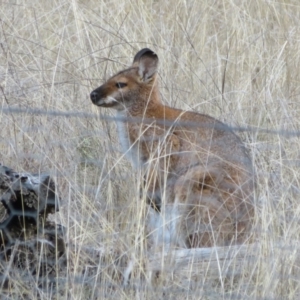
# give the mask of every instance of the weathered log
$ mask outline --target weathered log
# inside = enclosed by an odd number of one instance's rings
[[[0,164],[0,275],[2,275],[0,282],[0,286],[7,287],[10,281],[6,278],[12,278],[14,273],[39,274],[40,278],[49,280],[49,276],[55,278],[58,265],[66,262],[64,258],[65,249],[64,228],[54,223],[47,220],[48,215],[59,210],[59,199],[53,179],[48,174],[34,174],[22,172],[17,172],[7,167]]]
[[[37,218],[42,216],[47,217],[49,213],[53,213],[59,209],[59,198],[57,195],[54,182],[48,174],[35,174],[16,172],[13,170],[0,164],[0,198],[2,205],[0,212],[0,221],[2,224],[4,220],[3,216],[12,214],[24,215],[24,214],[30,218]]]

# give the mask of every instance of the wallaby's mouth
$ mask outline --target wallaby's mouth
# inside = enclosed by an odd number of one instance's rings
[[[101,97],[97,91],[98,90],[94,90],[90,95],[91,100],[93,103],[94,104],[101,107],[112,107],[118,104],[118,101],[113,97],[109,96],[105,97]]]
[[[115,99],[111,99],[103,98],[101,99],[100,99],[96,102],[95,103],[93,102],[96,105],[100,107],[107,107],[107,108],[116,106],[118,103]]]

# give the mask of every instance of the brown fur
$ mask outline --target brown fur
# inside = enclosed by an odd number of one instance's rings
[[[169,231],[169,237],[163,241],[185,247],[192,247],[218,245],[225,245],[231,243],[242,243],[248,236],[251,229],[254,211],[253,194],[253,173],[251,160],[247,154],[241,141],[226,125],[210,116],[189,111],[184,111],[166,106],[162,104],[157,83],[157,71],[158,59],[155,53],[146,48],[136,54],[132,67],[122,71],[112,77],[105,83],[91,93],[91,98],[94,104],[104,107],[111,107],[117,109],[119,115],[127,118],[128,122],[118,122],[120,140],[124,151],[128,153],[134,165],[143,169],[149,196],[159,208],[161,216],[169,216],[165,218],[171,224],[168,228],[157,221],[151,230],[161,229]]]

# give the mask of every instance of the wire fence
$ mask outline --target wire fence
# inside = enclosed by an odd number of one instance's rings
[[[7,107],[3,107],[1,110],[2,113],[6,115],[17,114],[15,115],[21,114],[41,116],[65,117],[68,118],[96,119],[114,122],[123,122],[134,123],[138,122],[140,123],[149,124],[153,123],[153,119],[142,118],[138,117],[120,117],[122,116],[114,117],[110,116],[101,114],[95,114],[80,112],[66,112],[61,111],[49,110],[26,108]],[[208,127],[237,132],[243,132],[262,133],[274,135],[278,135],[283,136],[287,138],[298,137],[300,136],[300,130],[271,129],[262,128],[249,126],[245,127],[241,126],[232,126],[225,124],[216,124],[212,125],[202,124],[199,122],[179,121],[179,120],[174,121],[164,120],[155,120],[155,123],[159,125],[172,126],[185,126],[191,128]]]

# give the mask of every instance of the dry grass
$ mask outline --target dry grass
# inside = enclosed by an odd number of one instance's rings
[[[185,1],[181,0],[103,1],[33,1],[0,2],[0,90],[1,108],[37,108],[45,111],[91,113],[100,117],[41,115],[29,113],[0,113],[1,136],[0,143],[0,161],[17,170],[35,171],[50,171],[57,181],[63,201],[61,211],[54,217],[68,228],[67,240],[70,245],[69,254],[68,278],[60,299],[276,299],[297,299],[300,294],[300,271],[297,256],[300,229],[299,182],[300,142],[299,138],[300,110],[297,102],[300,92],[300,5],[297,0],[267,1]],[[257,221],[260,247],[255,257],[249,252],[249,263],[235,274],[232,270],[237,262],[233,260],[229,272],[223,272],[221,263],[196,264],[199,269],[165,270],[158,280],[150,284],[144,271],[145,257],[144,229],[145,205],[139,198],[139,188],[135,173],[120,152],[114,123],[101,116],[112,115],[110,111],[98,110],[89,99],[89,93],[109,76],[130,63],[136,51],[146,46],[154,50],[160,58],[161,89],[165,103],[183,109],[189,109],[210,114],[234,126],[251,126],[258,129],[240,133],[253,157],[258,173]],[[135,262],[128,288],[122,287],[114,265],[124,265],[129,259]],[[32,299],[49,297],[36,288],[29,288],[19,278],[12,300],[25,294]],[[105,255],[94,255],[85,249],[100,249]],[[81,284],[90,271],[94,274],[86,284]],[[259,129],[268,129],[276,132],[268,133]],[[219,272],[209,272],[218,268]]]

